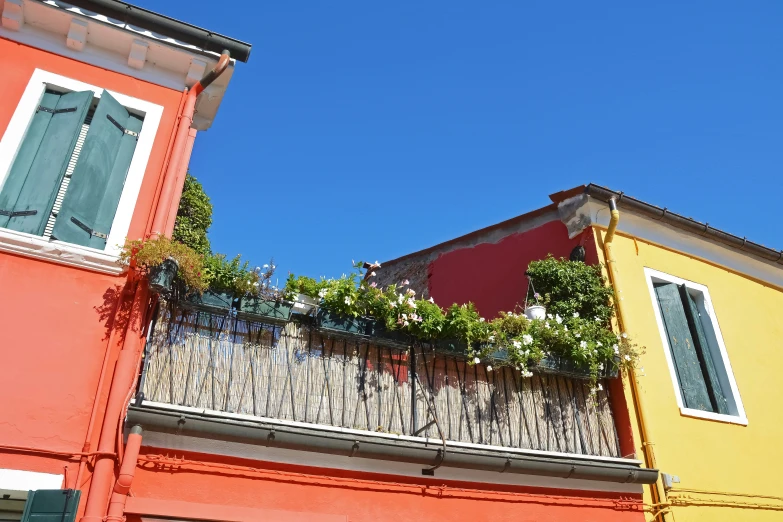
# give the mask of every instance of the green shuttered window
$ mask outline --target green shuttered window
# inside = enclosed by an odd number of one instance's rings
[[[711,340],[703,320],[708,318],[703,317],[695,300],[685,285],[666,282],[656,282],[654,287],[672,359],[684,405],[688,408],[722,414],[730,414],[728,403],[719,374],[719,365],[715,362],[711,344],[715,345],[715,339]]]
[[[70,490],[38,490],[29,492],[22,517],[22,522],[73,522],[76,516],[81,492],[77,490],[68,489]]]
[[[144,119],[129,113],[107,90],[102,92],[96,106],[94,93],[89,91],[61,94],[48,89],[31,121],[8,175],[0,190],[0,227],[103,250],[114,219]]]

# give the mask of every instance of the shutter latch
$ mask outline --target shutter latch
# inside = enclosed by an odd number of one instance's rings
[[[82,222],[75,217],[71,217],[70,220],[80,228],[92,236],[100,238],[106,240],[108,236],[105,234],[95,231],[87,225]]]
[[[138,137],[138,133],[127,129],[123,126],[110,115],[107,114],[107,116],[108,120],[124,133],[131,136],[136,137]]]
[[[53,109],[42,106],[38,106],[38,111],[42,111],[53,114],[53,115],[58,114],[65,113],[74,112],[78,109],[75,107],[66,108],[60,109]]]
[[[37,210],[16,211],[0,210],[0,215],[9,217],[10,218],[21,216],[28,216],[37,214]]]

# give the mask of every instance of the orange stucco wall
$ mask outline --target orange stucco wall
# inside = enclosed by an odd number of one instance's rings
[[[133,483],[134,505],[145,506],[147,499],[164,499],[172,501],[171,511],[162,510],[150,515],[185,516],[176,505],[182,502],[218,505],[225,520],[245,521],[247,517],[232,514],[249,508],[312,513],[311,519],[317,522],[319,514],[341,515],[351,522],[398,522],[402,520],[449,522],[489,520],[499,522],[556,521],[611,522],[627,521],[642,522],[644,518],[638,495],[514,487],[362,473],[290,466],[231,458],[177,452],[176,457],[187,462],[178,465],[152,463],[156,454],[170,451],[145,448]],[[128,522],[139,522],[138,516],[129,515]]]
[[[27,446],[63,452],[80,452],[82,448],[95,395],[100,371],[108,345],[109,320],[127,277],[107,275],[17,255],[0,252],[0,369],[0,445]],[[37,68],[161,105],[164,109],[131,224],[129,237],[139,238],[144,234],[153,205],[180,105],[182,93],[0,38],[3,71],[0,88],[0,135],[4,132],[33,72]],[[65,465],[69,466],[69,480],[73,479],[78,462],[60,458],[49,458],[31,453],[0,453],[0,466],[62,474]],[[116,335],[112,347],[112,364],[121,339]],[[97,440],[101,419],[98,418],[93,436]]]

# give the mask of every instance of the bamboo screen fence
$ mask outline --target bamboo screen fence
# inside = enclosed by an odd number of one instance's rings
[[[262,417],[441,439],[438,424],[447,440],[568,453],[619,457],[618,441],[606,386],[591,399],[587,381],[549,374],[537,374],[523,379],[518,371],[504,366],[490,371],[483,365],[468,365],[463,358],[438,353],[422,346],[398,347],[381,346],[361,337],[332,337],[328,333],[294,322],[278,325],[245,320],[232,316],[167,306],[162,308],[148,347],[141,384],[144,400]]]

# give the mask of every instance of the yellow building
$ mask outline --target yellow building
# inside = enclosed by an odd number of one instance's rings
[[[658,506],[658,520],[683,522],[704,521],[783,521],[783,408],[780,404],[783,387],[783,319],[783,254],[662,209],[594,185],[552,196],[571,237],[592,226],[601,263],[608,261],[619,299],[624,329],[636,343],[645,348],[636,375],[637,387],[626,377],[623,382],[639,459],[644,453],[645,443],[653,454],[647,457],[662,475],[656,489],[645,491],[645,503]],[[611,198],[615,200],[619,218],[613,240],[609,238]]]

